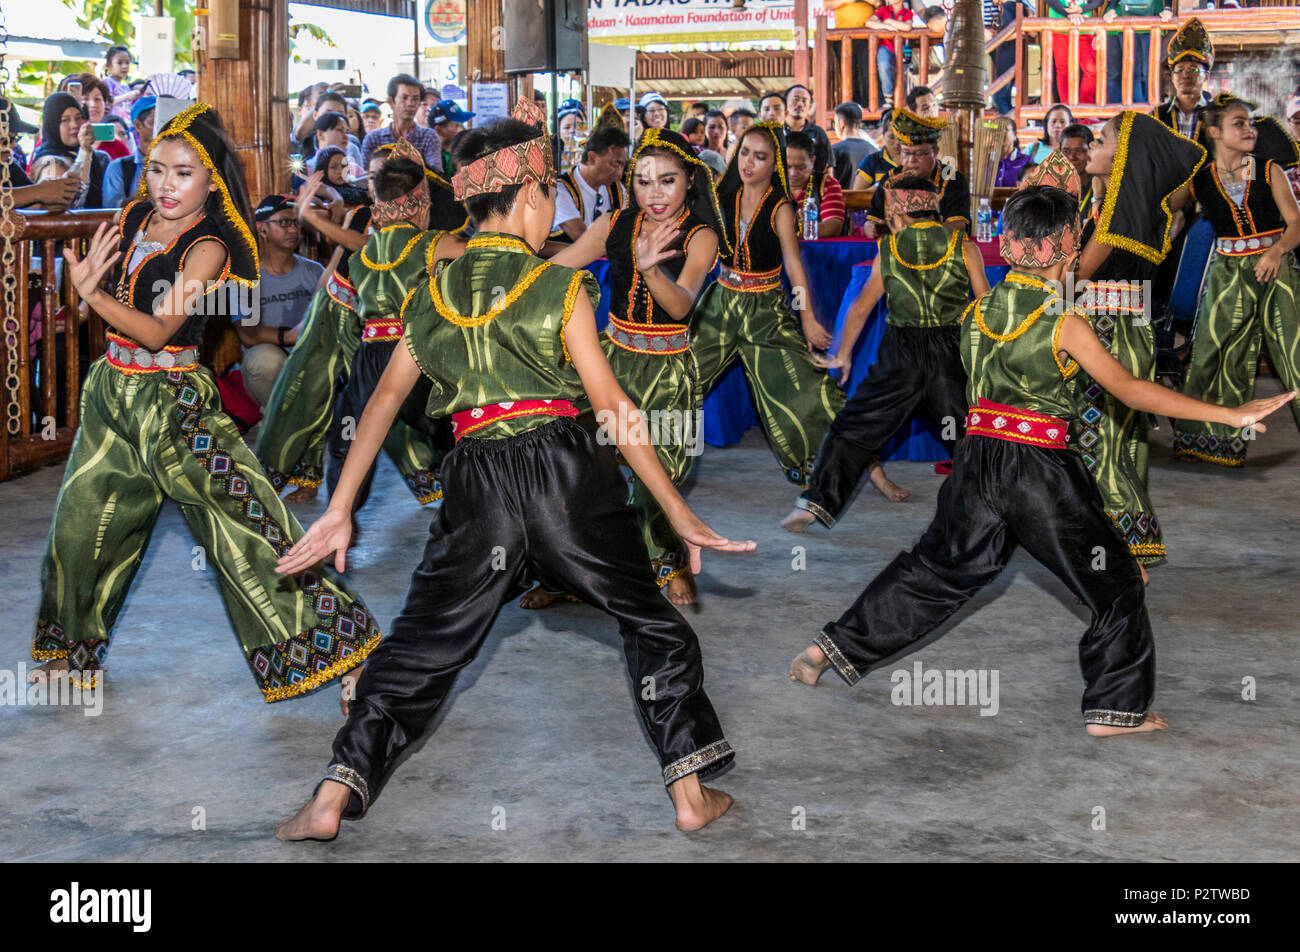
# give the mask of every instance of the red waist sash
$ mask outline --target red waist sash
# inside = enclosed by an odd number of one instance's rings
[[[458,441],[463,437],[491,423],[504,419],[530,415],[547,415],[576,418],[579,414],[577,408],[567,400],[524,400],[499,403],[457,412],[452,415],[452,426],[454,437]]]
[[[966,435],[975,435],[1050,448],[1065,448],[1068,437],[1068,424],[1063,420],[1044,414],[994,403],[981,397],[977,406],[969,408],[966,426]]]

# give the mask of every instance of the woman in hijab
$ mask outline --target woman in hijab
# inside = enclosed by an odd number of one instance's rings
[[[42,112],[42,142],[33,155],[33,162],[46,155],[56,155],[71,163],[73,174],[81,178],[83,185],[81,191],[70,207],[75,208],[100,208],[103,203],[103,178],[110,161],[109,155],[96,149],[89,118],[76,98],[66,93],[54,93],[45,100]]]

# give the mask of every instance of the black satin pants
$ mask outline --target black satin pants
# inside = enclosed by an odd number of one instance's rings
[[[454,440],[449,419],[430,419],[425,412],[430,390],[430,381],[422,375],[401,406],[394,428],[384,445],[410,488],[418,498],[428,492],[429,485],[435,480],[439,462],[452,445]],[[367,403],[377,388],[380,379],[400,339],[393,341],[362,342],[355,353],[350,373],[337,402],[327,438],[324,464],[326,485],[330,496],[334,495],[351,442],[347,434],[354,434]],[[354,512],[360,510],[368,499],[376,467],[372,465],[357,495]]]
[[[796,505],[814,514],[826,527],[835,524],[867,470],[878,460],[882,445],[922,408],[947,432],[955,433],[955,439],[944,441],[950,452],[964,431],[967,406],[965,390],[967,381],[958,348],[960,327],[918,328],[889,325],[882,338],[877,360],[852,396],[834,418],[814,466],[808,489],[802,494]]]
[[[683,617],[658,591],[635,514],[627,504],[627,487],[610,447],[598,445],[588,432],[571,420],[561,419],[505,439],[462,439],[443,462],[444,500],[433,521],[423,559],[415,571],[404,608],[365,665],[349,718],[336,737],[327,778],[347,784],[353,791],[345,817],[360,816],[379,793],[401,753],[424,733],[451,689],[457,673],[475,658],[503,604],[525,591],[530,577],[558,586],[617,619],[640,718],[658,752],[666,785],[698,771],[703,779],[722,769],[735,756],[703,687],[703,666],[697,637]]]
[[[1087,607],[1093,618],[1078,647],[1084,686],[1082,709],[1085,722],[1124,727],[1141,725],[1153,696],[1155,681],[1154,645],[1138,565],[1103,508],[1099,492],[1082,459],[1072,450],[1040,448],[975,435],[958,442],[952,472],[939,491],[936,516],[912,551],[900,554],[874,579],[838,621],[826,625],[815,641],[850,685],[873,669],[884,667],[930,643],[938,626],[1001,573],[1018,545],[1049,569]]]

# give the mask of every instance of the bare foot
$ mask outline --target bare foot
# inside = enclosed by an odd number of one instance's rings
[[[556,597],[544,589],[540,584],[522,596],[519,602],[519,607],[530,610],[541,609],[547,607],[556,601]]]
[[[668,791],[676,811],[676,826],[680,831],[697,831],[722,816],[734,804],[734,799],[723,791],[703,786],[700,782],[697,774],[693,773],[669,785]]]
[[[803,534],[815,518],[812,513],[800,508],[795,508],[781,521],[781,526],[789,532]]]
[[[1090,723],[1086,725],[1086,730],[1089,735],[1096,737],[1102,737],[1164,730],[1168,729],[1168,722],[1162,717],[1154,712],[1148,712],[1142,724],[1135,727],[1117,727]]]
[[[54,679],[67,676],[70,666],[68,659],[61,659],[40,664],[29,672],[27,679],[28,683],[49,683]]]
[[[871,467],[869,475],[873,486],[888,500],[896,503],[901,502],[910,496],[910,490],[900,486],[890,480],[887,476],[882,466],[876,464]]]
[[[697,600],[698,590],[692,574],[688,571],[671,579],[665,587],[668,599],[672,604],[682,606],[692,604]]]
[[[347,717],[350,713],[350,703],[356,696],[356,687],[362,672],[362,667],[358,666],[340,677],[341,690],[340,699],[340,709],[343,716]]]
[[[822,674],[830,664],[823,651],[815,643],[806,649],[791,663],[790,676],[792,680],[804,683],[809,686],[816,686]]]
[[[1143,584],[1145,585],[1149,584],[1149,572],[1143,564],[1139,562],[1139,567]]]
[[[284,503],[301,503],[313,500],[317,497],[318,491],[318,487],[299,487],[289,494],[284,499]]]
[[[330,780],[322,782],[315,796],[299,810],[297,814],[279,825],[275,833],[276,839],[293,841],[309,839],[328,841],[334,839],[338,833],[342,813],[348,802],[351,791],[346,785]]]

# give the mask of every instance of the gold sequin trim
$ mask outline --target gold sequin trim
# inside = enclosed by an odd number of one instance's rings
[[[1160,207],[1165,219],[1161,248],[1157,249],[1129,237],[1113,233],[1110,229],[1111,222],[1121,189],[1121,183],[1128,159],[1128,149],[1132,126],[1138,113],[1126,110],[1122,115],[1116,150],[1112,163],[1113,181],[1107,188],[1095,234],[1100,243],[1125,250],[1156,264],[1161,263],[1171,248],[1170,232],[1173,221],[1173,214],[1169,206],[1169,198],[1183,187],[1188,185],[1206,160],[1206,151],[1198,145],[1201,150],[1201,154],[1188,176],[1179,186],[1161,198]]]
[[[1062,364],[1060,357],[1060,350],[1058,340],[1066,316],[1073,313],[1087,320],[1082,313],[1072,308],[1064,313],[1057,322],[1052,334],[1052,350],[1053,358],[1063,379],[1069,379],[1078,369],[1078,364],[1072,357],[1067,364]]]
[[[436,281],[430,283],[430,295],[435,308],[443,318],[460,327],[478,327],[488,323],[495,319],[516,302],[521,295],[548,269],[554,266],[549,262],[544,262],[536,266],[523,277],[516,286],[481,316],[468,316],[455,311],[445,301]],[[570,303],[570,297],[566,293],[566,303]]]
[[[565,337],[565,331],[569,320],[576,304],[576,300],[582,284],[582,271],[575,271],[566,290],[563,306],[561,322],[560,337],[564,359],[568,362],[572,362]]]
[[[1046,301],[1027,316],[1016,329],[1005,335],[993,332],[985,323],[978,300],[974,304],[974,321],[982,334],[998,342],[1006,342],[1016,339],[1028,330],[1042,315],[1052,300]]]
[[[298,696],[305,694],[360,665],[381,640],[381,634],[377,633],[360,648],[347,657],[338,661],[324,669],[316,672],[298,683],[264,690],[265,701],[269,703]]]
[[[409,240],[395,260],[389,263],[378,263],[371,260],[365,253],[369,243],[360,250],[360,260],[364,266],[374,271],[385,272],[392,270],[401,264],[416,245],[428,234],[424,232],[419,232]],[[405,227],[415,227],[406,223]],[[399,223],[398,226],[390,226],[395,227],[401,226],[405,223]]]
[[[1175,457],[1183,456],[1193,458],[1205,462],[1231,468],[1243,467],[1245,461],[1241,459],[1231,459],[1224,457],[1220,457],[1193,450],[1175,448],[1174,453]]]
[[[896,235],[891,234],[889,238],[889,245],[892,257],[901,265],[911,270],[924,271],[932,270],[940,267],[950,260],[960,240],[965,237],[963,233],[954,231],[951,234],[946,252],[941,259],[931,264],[914,264],[905,260],[898,251],[896,239]],[[931,223],[938,227],[943,227],[935,223]]]
[[[537,254],[524,240],[502,235],[489,235],[484,236],[471,238],[467,244],[467,250],[481,248],[498,248],[521,252],[533,256]]]

